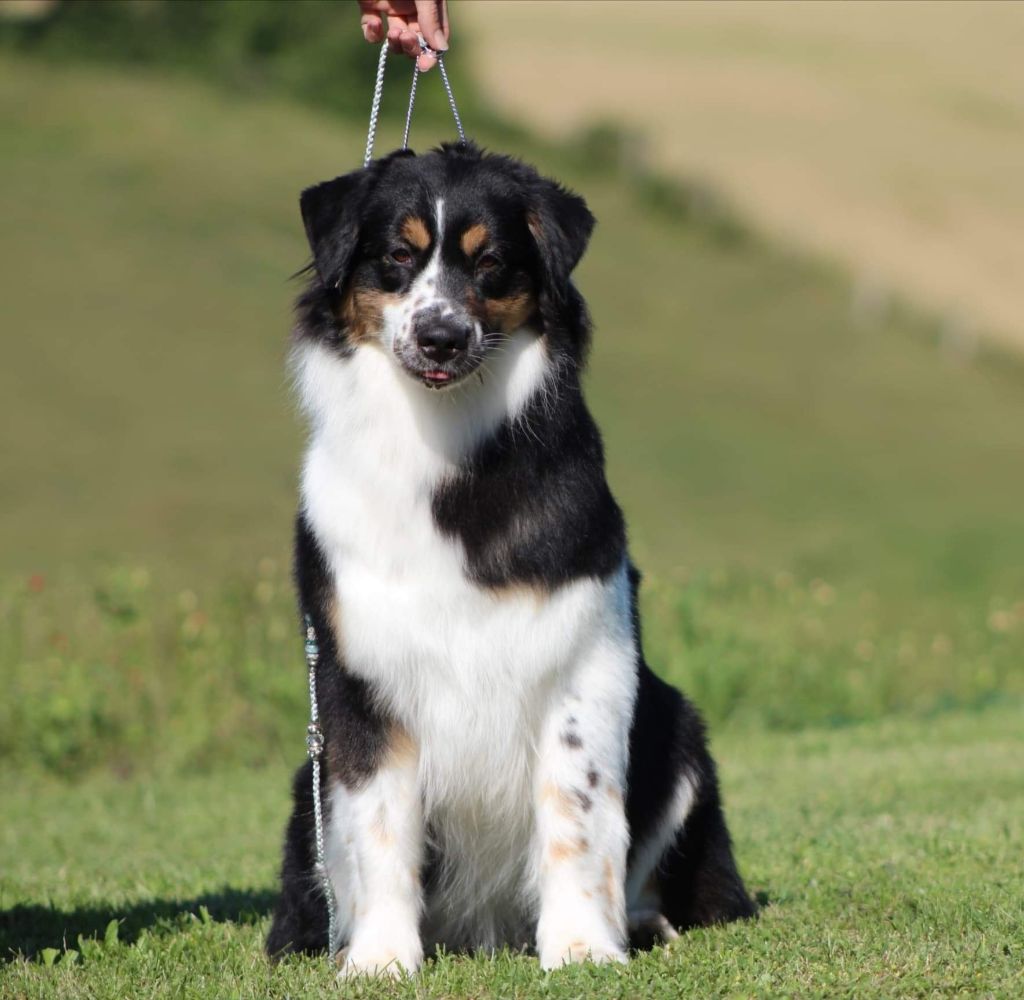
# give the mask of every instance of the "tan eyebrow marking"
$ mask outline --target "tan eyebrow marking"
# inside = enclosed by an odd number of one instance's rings
[[[401,234],[408,242],[420,251],[424,251],[430,246],[431,240],[427,226],[421,218],[414,216],[410,216],[402,223]]]
[[[487,228],[481,223],[475,223],[465,230],[461,238],[460,243],[461,248],[467,257],[472,256],[484,245],[489,236]]]

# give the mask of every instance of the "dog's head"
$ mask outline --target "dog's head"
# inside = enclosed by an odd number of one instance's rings
[[[583,353],[588,328],[583,304],[569,277],[583,253],[595,222],[583,200],[516,160],[482,153],[474,147],[448,145],[423,156],[398,152],[363,169],[307,189],[301,196],[302,215],[313,256],[312,296],[316,301],[317,322],[306,324],[305,332],[346,351],[372,344],[388,352],[409,376],[432,388],[450,387],[474,372],[509,335],[525,328],[550,337],[555,347],[579,358]]]

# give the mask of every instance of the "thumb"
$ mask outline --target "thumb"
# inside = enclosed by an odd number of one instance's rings
[[[420,32],[428,45],[436,51],[443,52],[448,49],[447,5],[445,0],[416,0],[416,13]]]

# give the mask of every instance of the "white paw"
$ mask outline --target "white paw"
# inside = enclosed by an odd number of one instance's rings
[[[611,942],[603,941],[588,942],[580,937],[572,940],[546,944],[539,948],[539,957],[542,968],[546,970],[554,969],[569,964],[577,964],[587,961],[599,964],[610,963],[627,963],[627,956],[624,950]]]
[[[347,950],[339,954],[338,959],[340,967],[339,978],[349,978],[357,976],[370,976],[397,978],[415,973],[422,963],[423,951],[417,930],[410,927],[403,932],[371,920],[355,932]]]
[[[339,956],[340,966],[338,979],[347,979],[360,976],[380,977],[396,979],[413,974],[419,969],[422,955],[409,955],[401,956],[393,951],[383,950],[371,951],[350,949],[343,957]]]

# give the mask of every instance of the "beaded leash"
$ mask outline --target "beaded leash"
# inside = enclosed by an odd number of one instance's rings
[[[334,889],[326,866],[321,784],[321,772],[324,747],[324,738],[319,716],[316,682],[316,673],[319,660],[319,648],[313,621],[308,614],[304,616],[305,642],[305,656],[307,665],[310,706],[310,721],[307,727],[306,740],[307,754],[312,763],[312,793],[315,828],[315,861],[328,911],[328,957],[334,957],[339,944]],[[381,47],[371,108],[363,167],[367,167],[372,160],[382,94],[388,47],[387,41]],[[443,84],[461,143],[466,143],[466,136],[443,60],[443,53],[432,50],[421,35],[417,35],[422,51],[436,58]],[[420,70],[415,63],[403,135],[402,149],[407,149]]]
[[[334,890],[326,865],[321,789],[321,763],[324,747],[324,738],[319,719],[318,702],[316,690],[316,672],[319,659],[319,649],[315,631],[311,618],[308,614],[304,617],[305,631],[305,656],[307,665],[310,706],[310,721],[307,727],[306,738],[307,753],[312,763],[312,793],[315,828],[315,852],[316,868],[321,881],[328,912],[328,955],[333,956],[337,947],[336,909]]]

